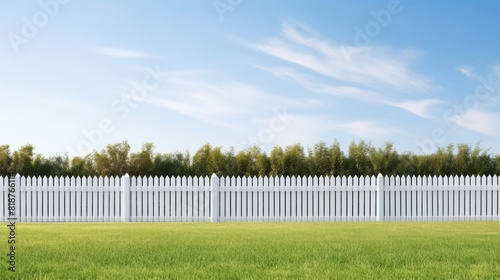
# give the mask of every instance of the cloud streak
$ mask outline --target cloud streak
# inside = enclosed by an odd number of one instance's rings
[[[294,82],[311,92],[356,100],[369,103],[397,107],[419,117],[430,119],[432,107],[444,102],[434,98],[407,100],[406,92],[415,92],[424,93],[437,88],[426,78],[412,71],[410,67],[415,60],[420,54],[414,50],[391,51],[378,47],[356,47],[327,41],[317,34],[305,24],[285,22],[283,23],[281,36],[272,38],[263,43],[252,45],[255,49],[296,66],[265,66],[257,65],[256,68],[267,72],[281,79]],[[304,72],[313,72],[308,75]]]
[[[430,119],[432,117],[430,113],[430,109],[435,105],[443,103],[442,101],[435,99],[425,99],[423,100],[409,101],[398,103],[393,103],[392,105],[408,111],[409,112],[417,116]]]
[[[500,114],[490,112],[486,111],[476,110],[469,110],[467,113],[459,117],[457,115],[453,120],[453,122],[458,125],[469,130],[483,134],[489,136],[496,137],[500,137],[500,126],[498,125],[500,122]]]
[[[152,97],[147,101],[154,105],[173,111],[208,124],[225,127],[235,130],[241,131],[246,124],[251,123],[255,116],[270,115],[283,106],[290,108],[297,108],[311,106],[314,104],[306,100],[303,102],[289,99],[268,93],[254,86],[240,82],[208,80],[207,78],[211,77],[210,73],[199,71],[177,71],[175,72],[170,72],[164,77],[163,82],[166,86],[161,89],[158,95]],[[203,72],[203,76],[199,75]]]
[[[117,48],[103,47],[96,47],[92,49],[92,50],[97,53],[108,56],[123,58],[152,58],[153,56],[149,54],[144,52],[126,49]]]
[[[408,50],[397,52],[393,51],[389,52],[383,48],[371,47],[357,47],[333,43],[325,40],[314,34],[310,28],[299,23],[284,22],[282,29],[282,35],[259,44],[253,46],[262,52],[280,59],[300,66],[312,71],[342,82],[368,85],[374,87],[389,87],[407,91],[427,91],[433,87],[426,78],[411,71],[409,67],[418,55],[415,51]]]

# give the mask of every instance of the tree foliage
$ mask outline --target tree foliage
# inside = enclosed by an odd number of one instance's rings
[[[155,152],[155,146],[152,142],[144,144],[139,152],[130,152],[130,146],[127,141],[108,145],[100,152],[96,151],[83,157],[78,156],[71,158],[67,155],[55,155],[48,158],[35,153],[35,147],[28,143],[11,153],[9,145],[0,145],[0,175],[4,176],[11,172],[19,173],[26,176],[121,176],[127,173],[132,176],[208,176],[214,173],[220,176],[292,176],[296,175],[305,176],[356,176],[376,175],[380,173],[384,175],[487,175],[500,174],[500,155],[493,154],[477,145],[473,147],[466,144],[450,145],[438,148],[434,154],[417,154],[409,152],[399,153],[394,149],[394,143],[388,141],[381,147],[374,147],[369,141],[351,142],[345,154],[337,140],[330,145],[324,142],[319,142],[310,148],[305,148],[299,143],[283,147],[275,146],[268,155],[256,145],[235,153],[232,148],[226,151],[219,147],[212,147],[208,142],[200,147],[191,158],[189,151],[163,154]]]
[[[98,174],[102,176],[121,176],[129,171],[129,158],[130,146],[127,141],[123,141],[123,142],[112,144],[107,145],[106,149],[105,149],[100,152],[95,152],[94,155],[95,168]]]

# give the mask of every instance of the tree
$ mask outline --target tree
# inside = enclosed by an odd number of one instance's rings
[[[359,176],[374,175],[373,166],[370,160],[369,153],[371,147],[371,143],[366,143],[362,140],[357,145],[353,142],[349,145],[348,152],[347,166],[346,175],[355,176],[353,175]]]
[[[194,155],[192,161],[192,166],[194,173],[198,175],[199,176],[210,176],[212,170],[210,166],[210,152],[212,148],[210,144],[206,143],[201,147],[198,150]]]
[[[415,154],[408,152],[407,152],[400,155],[399,156],[399,164],[395,167],[393,175],[397,175],[404,176],[409,176],[418,175],[418,158]]]
[[[193,162],[192,167],[194,171],[198,176],[203,175],[203,176],[207,175],[209,176],[214,173],[218,176],[226,175],[227,168],[226,164],[226,160],[225,156],[220,147],[211,148],[210,144],[206,143],[196,153],[193,157]]]
[[[345,162],[347,161],[345,156],[341,148],[339,143],[336,139],[330,148],[331,159],[332,157],[331,164],[330,175],[335,176],[341,176],[346,174]]]
[[[380,148],[370,147],[369,154],[371,165],[373,169],[373,175],[376,175],[380,173],[384,175],[398,175],[396,171],[399,164],[399,157],[398,153],[394,149],[394,144],[391,142],[386,142],[384,149]]]
[[[190,157],[188,152],[184,154],[178,152],[171,154],[156,154],[153,161],[153,175],[158,176],[183,176],[194,175],[191,170],[190,165]]]
[[[477,143],[475,148],[471,151],[471,160],[470,164],[472,167],[469,175],[475,175],[473,174],[484,175],[495,174],[495,163],[494,156],[488,153],[489,150],[484,150],[479,147],[479,143]]]
[[[238,176],[255,176],[255,174],[253,171],[253,165],[255,164],[253,161],[251,154],[250,154],[247,149],[246,151],[241,151],[236,154],[235,157],[237,168],[237,172]]]
[[[280,146],[275,146],[272,150],[270,156],[269,161],[270,159],[270,175],[275,176],[280,176],[284,175],[286,171],[285,156],[283,149],[284,148],[278,147]]]
[[[497,155],[495,158],[494,162],[495,170],[495,174],[500,175],[500,155]]]
[[[263,152],[257,152],[253,151],[253,157],[255,157],[256,161],[256,166],[257,176],[267,176],[270,174],[271,170],[271,166],[269,157]]]
[[[95,176],[99,173],[95,170],[94,165],[94,161],[92,155],[86,155],[85,157],[81,157],[77,156],[73,158],[72,158],[71,162],[68,176],[79,176],[86,177]]]
[[[428,174],[431,175],[457,175],[455,171],[454,164],[455,164],[454,159],[453,145],[451,144],[445,148],[439,147],[436,153],[431,156],[432,160],[431,159],[434,174]]]
[[[128,170],[128,165],[130,146],[127,141],[124,141],[119,143],[106,145],[108,147],[100,152],[102,153],[94,152],[94,158],[96,169],[101,176],[121,176],[125,175]]]
[[[33,170],[31,174],[31,175],[38,176],[53,176],[54,173],[50,161],[42,156],[41,154],[37,154],[33,162]]]
[[[214,173],[218,176],[225,176],[229,175],[227,171],[227,162],[228,162],[225,155],[222,151],[221,147],[216,147],[212,149],[211,149],[209,153],[209,162],[210,174]]]
[[[224,161],[225,161],[224,165],[225,172],[224,176],[230,176],[228,177],[235,176],[243,176],[240,172],[236,157],[234,153],[234,148],[231,147],[231,148],[228,152],[224,153]]]
[[[308,167],[310,171],[311,175],[322,176],[326,176],[330,175],[332,168],[333,162],[333,158],[330,149],[327,147],[325,142],[320,142],[315,144],[313,150],[309,149],[309,153],[307,161],[308,163]]]
[[[270,169],[270,164],[269,159],[266,154],[262,152],[258,146],[252,146],[243,151],[240,151],[235,157],[237,165],[238,172],[238,176],[265,176],[269,175]]]
[[[311,175],[307,166],[307,162],[304,151],[303,147],[298,143],[290,146],[287,146],[284,153],[284,157],[285,163],[284,162],[285,170],[284,176],[306,176]]]
[[[12,158],[10,152],[9,145],[3,145],[1,146],[0,147],[0,176],[7,176],[9,172],[9,168],[10,168],[12,162]]]
[[[142,147],[141,151],[136,153],[132,153],[130,156],[129,165],[129,169],[128,174],[132,176],[151,176],[154,172],[154,162],[153,164],[154,156],[153,151],[155,147],[153,143],[145,143]]]
[[[471,151],[470,146],[466,144],[458,144],[457,147],[457,153],[454,159],[455,163],[454,168],[454,173],[457,175],[472,175],[471,170],[472,172],[471,160],[472,162]]]
[[[69,176],[70,174],[70,166],[69,157],[67,154],[63,156],[59,155],[56,155],[49,158],[48,157],[48,162],[51,167],[52,171],[51,177],[52,176]]]
[[[28,143],[17,150],[13,153],[12,162],[9,172],[18,173],[27,176],[33,175],[34,148],[31,144]]]
[[[421,175],[500,175],[500,155],[493,154],[477,145],[473,148],[467,144],[449,145],[445,147],[439,147],[435,153],[418,155],[408,152],[400,154],[395,150],[393,142],[387,142],[381,147],[373,147],[370,142],[351,142],[346,156],[340,146],[336,139],[330,147],[322,141],[307,149],[307,156],[300,143],[284,147],[275,146],[268,155],[257,146],[250,147],[235,154],[232,148],[225,152],[219,147],[214,148],[208,143],[200,147],[192,158],[188,151],[165,154],[155,153],[153,143],[145,143],[140,151],[130,154],[130,147],[127,141],[111,144],[100,152],[95,152],[82,157],[69,158],[67,154],[63,156],[57,155],[47,158],[39,154],[34,154],[34,147],[29,143],[10,154],[9,145],[0,145],[0,175],[6,175],[10,172],[19,173],[24,176],[121,176],[127,173],[138,176],[210,176],[213,172],[220,176],[301,176],[305,175],[324,176],[337,176],[352,175],[361,176],[382,174],[406,176]]]

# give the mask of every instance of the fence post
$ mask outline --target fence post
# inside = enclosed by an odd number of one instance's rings
[[[20,192],[21,184],[20,186],[21,178],[21,177],[19,173],[18,172],[15,176],[15,218],[17,218],[17,222],[21,222],[21,203],[20,198],[21,190]]]
[[[122,222],[130,222],[130,190],[131,192],[130,183],[130,177],[128,173],[121,177],[122,197],[121,206]]]
[[[218,177],[214,172],[211,177],[211,192],[212,196],[211,201],[211,214],[212,212],[211,221],[214,222],[218,222],[219,218],[219,203],[218,199],[219,195]]]
[[[377,215],[376,220],[379,221],[384,221],[384,213],[383,215],[384,209],[384,183],[383,177],[381,173],[380,172],[377,178]]]

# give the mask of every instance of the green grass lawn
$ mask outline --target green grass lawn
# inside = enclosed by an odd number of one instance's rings
[[[4,242],[0,243],[2,267],[0,278],[7,278],[66,279],[130,279],[171,278],[232,279],[331,278],[369,278],[428,278],[491,279],[500,277],[500,222],[446,222],[390,223],[360,222],[338,223],[19,223],[16,230],[17,255],[16,272],[12,273],[7,270],[6,256],[8,232],[4,225]]]

